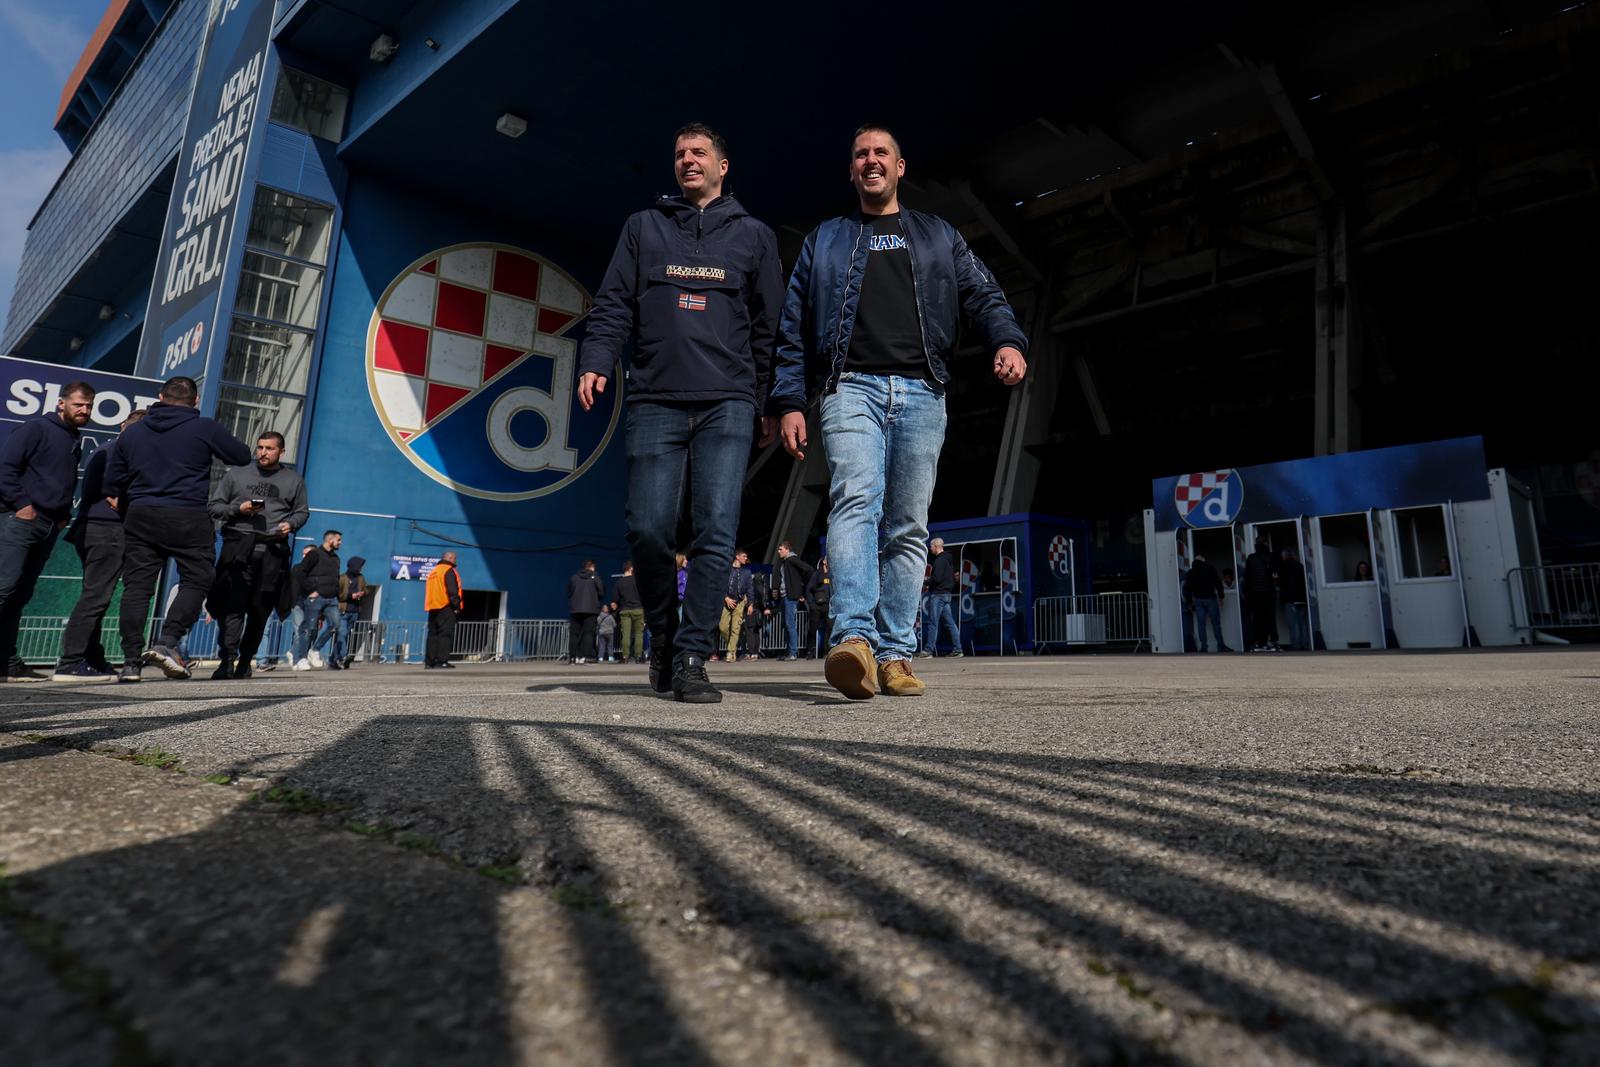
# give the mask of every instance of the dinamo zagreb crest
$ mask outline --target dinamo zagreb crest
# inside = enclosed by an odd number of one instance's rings
[[[583,475],[609,444],[621,409],[619,376],[614,372],[592,411],[583,413],[576,399],[577,330],[593,304],[589,294],[567,273],[543,257],[503,244],[471,243],[441,248],[419,259],[392,281],[376,305],[368,330],[366,356],[369,391],[375,409],[392,441],[412,463],[434,480],[458,492],[485,499],[522,500],[556,492]]]

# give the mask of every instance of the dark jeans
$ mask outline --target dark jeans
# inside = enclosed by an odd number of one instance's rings
[[[1276,593],[1270,590],[1250,591],[1245,594],[1250,625],[1249,647],[1257,647],[1276,642]]]
[[[716,649],[715,634],[723,603],[755,421],[754,404],[743,399],[676,404],[632,401],[627,411],[626,445],[629,467],[627,518],[637,581],[653,643],[672,643],[677,656],[692,654],[707,660]],[[677,616],[675,537],[687,490],[691,536],[684,550],[689,562],[681,622]]]
[[[219,567],[217,595],[212,597],[212,613],[218,619],[219,655],[222,659],[248,664],[255,657],[272,614],[279,608],[283,580],[288,580],[289,568],[286,552],[273,545],[225,568]],[[268,553],[281,552],[281,558],[268,559]]]
[[[91,520],[84,522],[75,545],[82,567],[82,583],[80,595],[64,627],[60,663],[64,666],[86,661],[98,667],[107,666],[101,635],[103,621],[123,569],[124,549],[124,526],[119,522]]]
[[[197,619],[216,574],[213,556],[214,533],[211,519],[205,510],[162,507],[133,503],[125,518],[124,590],[120,616],[120,629],[124,663],[140,663],[145,647],[145,621],[162,569],[170,558],[177,566],[179,581],[178,593],[170,602],[158,642],[175,650]]]
[[[952,651],[961,651],[963,647],[960,628],[955,618],[952,608],[953,593],[936,592],[928,594],[925,603],[925,611],[922,636],[923,650],[931,654],[937,654],[939,639],[946,631],[950,634]]]
[[[574,661],[580,658],[592,659],[596,657],[597,613],[574,613],[569,616],[569,659]]]
[[[742,637],[745,653],[751,655],[759,656],[761,652],[765,615],[762,610],[758,610],[746,616]]]
[[[428,628],[424,662],[428,665],[443,665],[449,661],[457,619],[457,610],[452,607],[444,607],[428,611]]]
[[[39,577],[46,565],[58,532],[55,521],[41,516],[30,520],[16,518],[14,512],[0,509],[0,665],[13,670],[19,662],[17,655],[18,634],[23,611],[33,594]]]
[[[1199,652],[1208,652],[1207,639],[1207,622],[1209,622],[1218,652],[1226,647],[1220,623],[1220,602],[1216,597],[1206,598],[1196,597],[1194,601],[1195,628]]]

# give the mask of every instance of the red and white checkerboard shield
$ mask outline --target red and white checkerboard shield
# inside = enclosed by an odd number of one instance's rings
[[[1231,525],[1244,503],[1244,487],[1238,471],[1232,468],[1192,473],[1176,478],[1173,493],[1174,504],[1179,518],[1188,526],[1202,528]]]
[[[530,354],[552,359],[557,380],[574,372],[577,343],[564,335],[590,310],[591,297],[568,273],[541,256],[504,244],[474,243],[450,246],[425,255],[397,277],[377,303],[369,331],[367,352],[369,389],[376,412],[400,450],[437,481],[446,478],[417,457],[405,443],[440,422]]]
[[[1051,541],[1048,548],[1048,558],[1051,569],[1059,576],[1066,577],[1070,575],[1072,554],[1068,540],[1065,536],[1057,534]]]
[[[959,576],[959,609],[961,619],[971,619],[974,615],[974,604],[973,595],[978,590],[979,576],[978,566],[974,560],[963,559]]]
[[[1187,517],[1194,508],[1199,506],[1202,500],[1226,481],[1232,470],[1226,469],[1193,473],[1179,477],[1174,492],[1174,500],[1180,517]]]

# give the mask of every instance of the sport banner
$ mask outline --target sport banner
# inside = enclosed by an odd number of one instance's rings
[[[1216,469],[1154,479],[1152,484],[1155,527],[1160,531],[1295,519],[1302,515],[1319,516],[1431,505],[1488,498],[1489,490],[1481,437],[1471,437],[1369,450],[1248,467]]]
[[[219,294],[226,274],[228,249],[236,244],[235,234],[246,191],[245,170],[252,130],[258,125],[274,2],[270,0],[212,0],[206,32],[203,36],[178,163],[136,365],[141,374],[164,379],[177,375],[200,376],[216,331]]]
[[[82,428],[82,461],[86,462],[94,450],[117,435],[122,422],[132,410],[148,407],[155,402],[161,383],[155,380],[0,356],[0,393],[3,397],[3,408],[0,412],[0,446],[16,427],[34,416],[54,413],[64,385],[77,381],[87,382],[97,390],[90,422]]]

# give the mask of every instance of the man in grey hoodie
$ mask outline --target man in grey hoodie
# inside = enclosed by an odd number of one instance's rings
[[[217,577],[207,605],[211,615],[219,620],[219,665],[211,677],[215,680],[250,678],[252,662],[273,611],[286,618],[293,606],[290,551],[294,533],[309,519],[306,489],[300,474],[280,464],[286,440],[277,431],[265,431],[255,441],[255,463],[229,469],[211,493],[207,510],[221,526],[222,544],[217,561]]]

